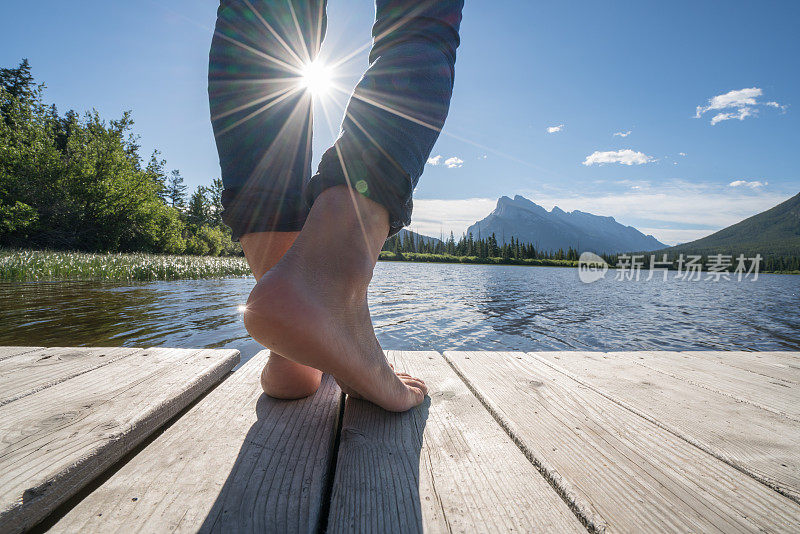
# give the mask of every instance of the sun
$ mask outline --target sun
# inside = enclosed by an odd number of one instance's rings
[[[323,96],[329,93],[332,87],[332,75],[330,67],[319,60],[315,60],[307,64],[302,68],[300,84],[304,88],[314,97]]]

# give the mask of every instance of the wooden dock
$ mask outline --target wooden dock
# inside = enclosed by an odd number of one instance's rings
[[[261,394],[258,377],[267,352],[260,353],[231,374],[239,354],[229,350],[0,347],[0,532],[42,531],[61,532],[605,532],[800,532],[800,353],[780,352],[386,352],[395,367],[425,379],[432,391],[423,405],[404,414],[389,414],[369,403],[344,397],[329,376],[315,396],[297,401],[278,401]]]

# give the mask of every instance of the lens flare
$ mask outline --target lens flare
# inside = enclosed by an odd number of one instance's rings
[[[323,63],[319,60],[315,60],[303,66],[301,73],[300,85],[314,96],[321,96],[329,93],[332,86],[332,81],[331,68]]]

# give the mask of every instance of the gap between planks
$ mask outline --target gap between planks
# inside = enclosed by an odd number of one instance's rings
[[[152,349],[140,352],[134,349],[127,350],[142,357],[118,360],[126,364],[119,369],[105,365],[25,396],[0,407],[0,430],[4,437],[0,447],[0,532],[16,532],[30,528],[111,466],[207,389],[211,387],[231,370],[240,357],[237,350],[218,350]]]
[[[569,508],[505,433],[439,353],[431,351],[387,351],[387,358],[396,368],[426,381],[432,387],[423,404],[404,413],[387,413],[369,402],[348,398],[341,428],[341,442],[333,488],[328,532],[499,532],[585,532],[584,528]]]
[[[447,355],[448,350],[441,354],[447,363],[470,391],[523,454],[526,458],[548,483],[573,513],[580,523],[590,532],[594,534],[604,533],[607,527],[604,520],[592,507],[590,503],[579,498],[576,490],[572,484],[559,475],[558,471],[535,453],[520,437],[511,423],[503,416],[499,410],[486,396],[481,393]]]
[[[619,405],[598,403],[597,393],[548,366],[536,368],[524,353],[445,352],[444,356],[459,375],[530,459],[593,528],[638,529],[648,524],[653,528],[679,531],[704,525],[708,528],[752,529],[765,527],[788,530],[787,524],[796,524],[799,515],[797,503],[690,444],[657,426],[648,428],[649,421]],[[540,414],[536,418],[532,415],[537,406]],[[532,413],[519,409],[520,403]]]
[[[292,401],[271,399],[262,393],[259,378],[269,351],[262,351],[253,357],[190,409],[78,503],[55,521],[50,532],[136,531],[151,532],[317,532],[325,518],[325,503],[340,413],[341,393],[333,378],[326,374],[318,391],[308,398]]]
[[[663,412],[660,417],[637,408],[606,389],[593,383],[589,377],[584,378],[565,367],[566,362],[560,366],[549,359],[581,358],[580,363],[585,364],[595,357],[608,359],[616,356],[635,353],[576,352],[534,352],[526,354],[556,371],[561,373],[623,408],[639,416],[745,474],[800,505],[800,492],[797,488],[798,468],[797,455],[786,465],[776,461],[764,462],[765,451],[754,446],[759,445],[791,451],[800,439],[800,433],[791,420],[774,413],[749,403],[739,401],[729,402],[731,408],[750,412],[747,420],[759,425],[766,420],[777,421],[785,426],[764,430],[751,428],[753,445],[742,445],[753,457],[737,460],[734,448],[736,436],[726,434],[727,428],[718,426],[718,421],[712,420],[707,425],[707,434],[701,431],[695,436],[679,428],[680,423],[669,423]],[[731,401],[730,397],[662,373],[662,380],[652,386],[658,387],[671,380],[696,388],[697,393],[706,395],[706,401],[715,395]],[[625,377],[617,375],[614,379],[624,383],[626,387],[633,387],[632,383],[625,382]],[[767,468],[760,472],[757,467],[747,463],[766,463]],[[644,370],[659,373],[645,366],[638,366]],[[710,436],[716,437],[720,440],[714,445]],[[692,421],[685,419],[681,423],[691,425]],[[584,373],[590,376],[590,370],[585,368]],[[653,356],[659,356],[661,352],[654,352]],[[617,362],[609,361],[608,366]]]
[[[649,354],[658,354],[660,358],[645,359],[646,352],[624,351],[612,351],[608,355],[620,355],[628,358],[631,363],[689,383],[693,385],[728,397],[738,402],[747,403],[800,423],[800,405],[794,397],[789,395],[792,391],[792,383],[782,384],[773,380],[761,380],[756,388],[752,378],[757,374],[731,365],[715,365],[711,362],[696,358],[688,364],[687,359],[691,353],[677,353],[669,351],[655,351]]]
[[[0,346],[0,361],[16,356],[30,353],[39,350],[45,350],[47,347],[30,346],[32,347],[4,346]]]

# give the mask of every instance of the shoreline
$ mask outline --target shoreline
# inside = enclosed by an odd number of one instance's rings
[[[404,253],[400,254],[387,251],[381,251],[378,261],[393,262],[424,263],[473,264],[484,265],[507,265],[530,266],[565,267],[577,268],[579,262],[574,260],[538,259],[520,259],[496,257],[458,256],[442,254],[414,253]]]
[[[579,267],[579,262],[574,260],[534,259],[505,259],[500,257],[482,258],[474,256],[456,256],[420,253],[405,253],[399,254],[382,250],[378,261],[393,262],[420,263],[440,263],[486,265],[496,265],[542,267],[558,267],[575,268]],[[800,271],[762,271],[758,274],[771,274],[800,275]],[[648,268],[642,267],[642,273],[648,272]],[[615,265],[609,265],[608,269],[616,269]],[[678,269],[668,269],[673,272]],[[703,273],[710,272],[704,269]]]
[[[245,258],[237,256],[195,256],[140,253],[97,253],[19,250],[6,249],[0,251],[0,282],[79,281],[106,281],[110,282],[194,280],[239,277],[249,277],[251,273]],[[426,263],[538,267],[578,268],[578,262],[574,260],[493,258],[481,258],[474,256],[456,256],[414,253],[397,254],[392,252],[382,251],[378,260],[382,262]],[[759,274],[800,275],[800,271],[769,272],[761,270]]]

